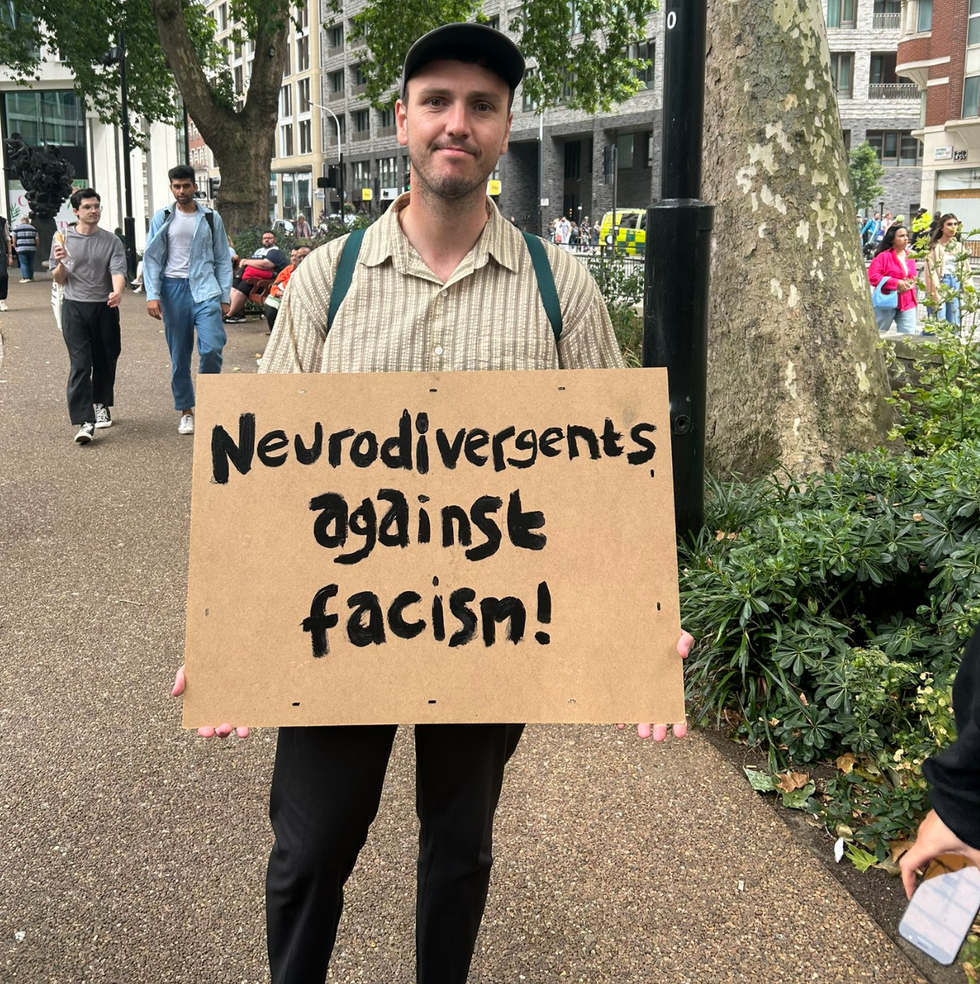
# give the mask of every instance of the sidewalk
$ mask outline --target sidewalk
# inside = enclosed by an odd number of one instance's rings
[[[160,324],[146,316],[144,296],[126,293],[114,425],[86,449],[74,445],[64,403],[68,359],[50,312],[48,283],[11,284],[10,313],[1,314],[0,417],[4,422],[0,468],[2,587],[0,612],[0,979],[14,984],[263,982],[267,979],[262,898],[265,860],[272,840],[266,813],[275,733],[261,730],[246,742],[206,742],[180,730],[179,704],[168,693],[182,654],[192,440],[178,435],[169,392],[169,362]],[[921,981],[907,959],[702,736],[658,746],[609,727],[530,727],[509,771],[497,822],[496,860],[489,904],[470,978],[472,984],[583,982],[590,984],[781,984]],[[382,808],[350,886],[329,981],[392,984],[414,982],[414,875],[416,835],[411,736],[403,728],[398,736]],[[228,327],[225,371],[252,372],[266,340],[264,319]]]

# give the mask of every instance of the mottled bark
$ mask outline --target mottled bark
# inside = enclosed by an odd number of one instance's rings
[[[871,448],[883,442],[889,426],[888,381],[873,316],[851,198],[839,116],[830,81],[829,54],[819,0],[709,0],[703,198],[716,204],[710,303],[707,462],[714,475],[767,473],[780,465],[794,473],[831,467],[848,451]]]
[[[269,172],[275,144],[279,92],[285,66],[288,25],[289,0],[268,0],[253,36],[254,60],[247,98],[240,112],[224,104],[215,92],[201,66],[184,19],[181,0],[153,0],[153,10],[162,46],[189,113],[214,155],[221,174],[219,209],[228,230],[267,224],[269,215]]]

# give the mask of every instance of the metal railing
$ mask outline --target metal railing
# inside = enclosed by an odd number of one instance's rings
[[[871,83],[868,88],[868,99],[891,100],[901,99],[910,100],[919,99],[919,90],[917,84],[912,82],[905,83]]]
[[[873,29],[898,30],[901,25],[901,11],[894,12],[877,12],[873,13]]]

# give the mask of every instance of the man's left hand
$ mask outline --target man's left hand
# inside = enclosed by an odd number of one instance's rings
[[[220,305],[223,317],[227,316],[230,309],[230,303],[221,302]]]
[[[642,723],[637,725],[637,733],[640,738],[645,739],[652,737],[656,741],[664,741],[669,727],[665,724]],[[687,659],[694,642],[694,637],[689,633],[683,630],[677,644],[678,655],[683,659]],[[686,723],[673,724],[671,731],[676,738],[686,737],[687,727]],[[625,728],[624,723],[616,726],[621,730]]]
[[[122,291],[114,291],[109,294],[107,303],[108,307],[113,308],[120,306],[122,295]]]

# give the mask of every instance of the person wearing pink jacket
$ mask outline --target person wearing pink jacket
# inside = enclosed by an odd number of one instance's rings
[[[907,227],[895,222],[887,230],[868,269],[868,279],[873,288],[885,279],[884,292],[899,291],[897,307],[875,307],[874,311],[879,331],[884,333],[889,330],[893,322],[898,333],[915,334],[917,301],[916,290],[916,268],[915,261],[908,252],[909,234]]]

